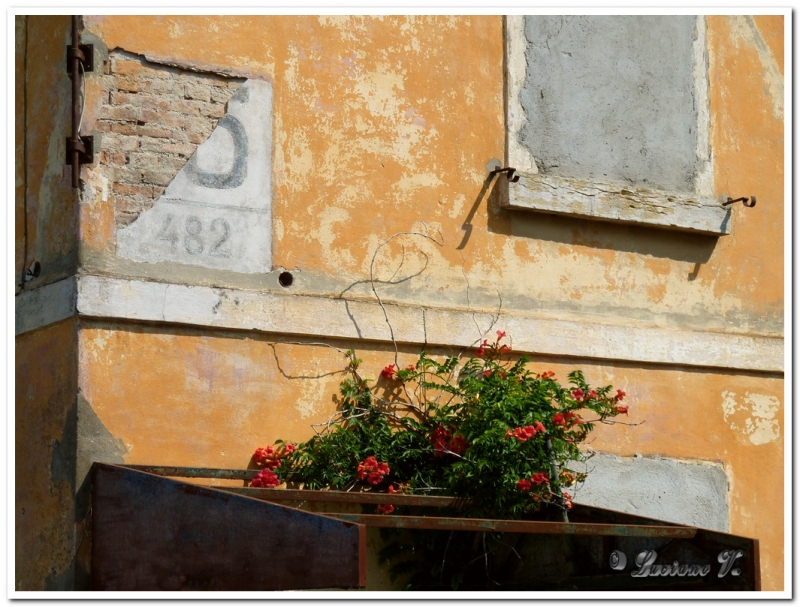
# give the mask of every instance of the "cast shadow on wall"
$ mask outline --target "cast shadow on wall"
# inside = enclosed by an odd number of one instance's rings
[[[568,245],[576,245],[696,264],[693,272],[687,276],[690,281],[696,277],[700,265],[708,262],[720,238],[714,236],[647,227],[639,225],[627,225],[531,211],[520,211],[500,208],[501,196],[507,196],[507,180],[504,174],[487,176],[476,198],[463,223],[464,236],[457,248],[462,249],[467,245],[474,227],[474,219],[480,205],[485,202],[487,206],[488,232],[521,238],[553,242]]]

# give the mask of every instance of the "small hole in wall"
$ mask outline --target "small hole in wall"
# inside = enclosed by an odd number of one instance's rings
[[[293,275],[289,272],[283,272],[278,276],[278,281],[281,286],[285,288],[290,287],[293,283]]]

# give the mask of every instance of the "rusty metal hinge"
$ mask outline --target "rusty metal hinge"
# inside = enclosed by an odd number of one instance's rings
[[[71,76],[72,72],[72,59],[77,58],[83,65],[83,72],[93,72],[94,62],[93,63],[94,53],[93,44],[80,44],[78,48],[68,45],[66,48],[66,70]]]
[[[94,148],[94,137],[90,135],[86,136],[82,136],[78,141],[66,137],[66,148],[67,156],[66,165],[72,165],[73,152],[78,151],[79,164],[90,164],[93,162]]]

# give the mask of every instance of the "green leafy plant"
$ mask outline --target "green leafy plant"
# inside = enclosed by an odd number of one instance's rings
[[[423,351],[415,364],[399,370],[397,363],[384,367],[377,381],[361,377],[362,362],[352,350],[346,352],[348,376],[340,384],[341,405],[335,415],[309,441],[295,445],[279,440],[276,447],[259,448],[253,458],[267,470],[254,481],[253,486],[271,487],[283,482],[302,482],[307,489],[350,490],[361,484],[379,491],[464,497],[470,500],[458,511],[459,516],[517,519],[547,512],[567,512],[572,506],[572,496],[566,490],[587,477],[576,466],[592,456],[579,448],[597,423],[613,423],[612,418],[628,412],[628,407],[620,404],[626,394],[609,386],[594,389],[588,385],[581,370],[568,374],[568,387],[561,386],[552,371],[533,373],[524,355],[514,359],[506,334],[499,330],[493,344],[484,339],[472,357],[459,367],[459,358],[454,356],[438,361]],[[415,558],[394,563],[393,574],[410,576],[409,588],[435,588],[446,579],[451,588],[461,585],[468,561],[458,562],[476,551],[475,540],[443,533],[394,534],[381,556],[395,560],[412,546]],[[392,513],[395,507],[390,504],[378,506],[378,513]],[[471,553],[465,546],[455,547],[463,542],[471,543]],[[500,541],[490,534],[490,543]]]

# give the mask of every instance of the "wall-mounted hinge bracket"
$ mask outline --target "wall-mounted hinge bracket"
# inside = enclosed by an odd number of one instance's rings
[[[92,164],[94,160],[93,158],[94,150],[94,136],[80,136],[80,142],[76,142],[71,138],[66,138],[66,165],[72,165],[73,152],[77,150],[79,153],[79,164]]]
[[[66,71],[71,75],[72,58],[76,56],[83,65],[83,72],[92,72],[94,65],[94,53],[93,44],[81,44],[77,50],[69,44],[66,48]]]

